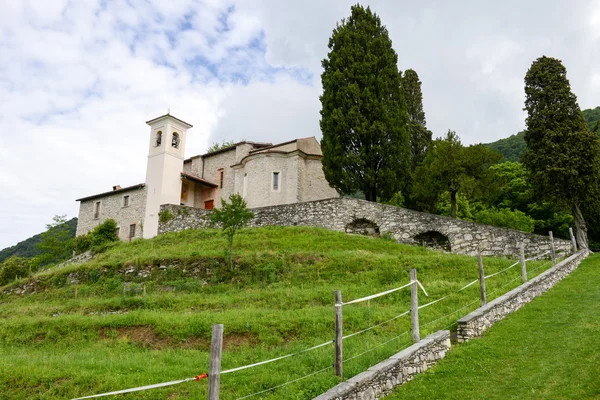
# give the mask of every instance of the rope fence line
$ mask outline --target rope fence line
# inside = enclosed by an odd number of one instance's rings
[[[454,311],[436,319],[427,323],[422,325],[423,327],[428,326],[439,321],[444,319],[458,312],[463,310],[468,307],[476,303],[479,303],[480,300],[478,299]]]
[[[357,335],[368,331],[388,323],[410,313],[410,309],[392,318],[382,322],[378,324],[354,333],[345,336],[344,335],[342,339],[346,339]]]
[[[510,266],[502,270],[484,277],[484,279],[487,279],[504,272],[507,271],[512,268],[516,266],[521,262],[519,261],[516,262]]]
[[[343,360],[344,362],[348,362],[357,358],[358,358],[363,355],[373,351],[378,348],[383,346],[409,333],[411,333],[411,330],[408,330],[396,336],[371,348],[368,350]]]
[[[116,391],[93,395],[82,397],[75,398],[72,400],[78,400],[96,398],[115,395],[135,392],[147,390],[164,387],[176,385],[190,381],[194,380],[197,381],[207,378],[207,373],[202,374],[192,378],[188,378],[181,380],[172,381],[149,385],[133,388]]]
[[[336,340],[331,340],[321,344],[293,353],[271,359],[251,364],[230,369],[220,372],[221,376],[222,375],[235,372],[242,370],[251,368],[266,364],[287,358],[294,356],[314,350],[325,346],[333,344]]]
[[[551,251],[548,251],[544,253],[527,259],[524,260],[526,261],[532,261],[542,257],[551,253]]]
[[[329,366],[327,367],[322,369],[293,380],[288,381],[284,383],[255,393],[245,396],[237,398],[236,400],[241,400],[256,396],[267,392],[272,391],[277,389],[291,384],[307,378],[318,374],[326,371],[333,368],[333,366]]]
[[[418,281],[412,281],[400,287],[392,289],[382,292],[367,296],[349,301],[336,304],[336,306],[343,306],[357,303],[366,301],[386,295],[398,291],[402,289],[410,286],[416,282],[424,292],[427,297],[428,295],[421,283],[417,280]]]

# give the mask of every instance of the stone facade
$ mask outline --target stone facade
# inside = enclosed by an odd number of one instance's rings
[[[312,400],[374,400],[389,394],[395,387],[411,380],[419,373],[423,372],[432,366],[438,361],[443,358],[450,349],[450,331],[444,330],[435,333],[418,342],[363,372],[336,386],[325,393]]]
[[[475,255],[479,252],[485,256],[500,256],[515,257],[519,255],[521,241],[525,244],[526,256],[537,255],[550,249],[549,238],[514,230],[496,227],[380,204],[357,199],[335,198],[323,200],[267,207],[252,208],[256,218],[250,222],[251,226],[281,225],[286,226],[302,225],[323,227],[329,229],[352,233],[356,231],[356,225],[367,224],[370,231],[389,234],[399,242],[411,244],[421,244],[418,239],[429,233],[436,233],[449,241],[443,247],[455,253],[471,255]],[[177,221],[172,221],[159,227],[160,233],[185,229],[198,229],[207,227],[206,221],[196,216],[192,210],[188,210],[187,217]],[[555,239],[555,251],[571,253],[571,241]]]
[[[466,316],[458,320],[457,338],[459,342],[464,342],[479,336],[492,325],[518,309],[538,296],[544,293],[569,274],[579,266],[580,262],[588,256],[589,251],[582,250],[520,286],[490,302],[486,305],[472,312]]]
[[[85,234],[93,229],[107,219],[111,218],[115,220],[119,229],[118,235],[121,240],[130,240],[130,229],[131,225],[135,225],[135,232],[133,238],[141,238],[143,234],[143,223],[146,204],[146,185],[137,185],[130,188],[119,189],[106,193],[81,199],[76,234],[77,236]],[[96,211],[99,203],[98,214]],[[126,201],[125,196],[129,196]]]
[[[244,141],[222,149],[184,159],[187,131],[191,125],[171,115],[167,114],[146,122],[150,127],[149,149],[145,183],[140,184],[135,187],[146,186],[144,211],[141,218],[136,218],[135,227],[144,226],[143,237],[150,238],[158,234],[160,205],[179,205],[202,209],[218,208],[223,200],[235,193],[242,195],[250,207],[269,206],[338,197],[337,191],[329,186],[324,176],[321,163],[323,157],[319,143],[315,137],[302,138],[279,144],[263,143]],[[113,193],[107,192],[80,199],[80,219],[77,235],[85,234],[105,218],[113,218],[128,229],[133,223],[125,225],[132,216],[120,210],[119,203],[113,201]],[[102,203],[103,217],[96,216],[95,209],[98,200]],[[130,239],[128,232],[120,232],[121,239]],[[141,237],[137,233],[132,237]]]

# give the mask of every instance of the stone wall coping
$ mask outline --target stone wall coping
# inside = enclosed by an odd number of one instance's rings
[[[372,384],[379,376],[382,375],[406,361],[409,361],[411,357],[420,350],[424,349],[436,342],[441,342],[450,338],[450,331],[446,330],[442,330],[432,334],[385,360],[375,365],[330,389],[326,392],[314,398],[313,400],[328,400],[349,395],[359,386]]]
[[[495,307],[502,304],[513,297],[528,289],[530,286],[535,285],[539,282],[544,280],[549,275],[553,274],[579,257],[587,252],[587,249],[583,249],[565,259],[553,267],[543,272],[534,278],[531,279],[514,289],[495,299],[483,306],[466,315],[458,320],[457,323],[467,323],[471,320],[482,316]]]
[[[473,227],[483,227],[501,232],[517,232],[534,237],[547,238],[546,236],[540,235],[534,233],[490,225],[486,224],[482,224],[471,221],[418,211],[406,208],[381,203],[377,203],[357,198],[339,197],[309,201],[298,203],[294,203],[269,206],[255,207],[250,210],[258,210],[274,208],[282,208],[288,206],[295,206],[313,203],[344,202],[354,202],[375,205],[380,208],[380,212],[385,209],[390,210],[401,210],[405,211],[426,217],[435,216],[435,217],[449,222],[466,224]],[[554,237],[555,241],[566,240]]]

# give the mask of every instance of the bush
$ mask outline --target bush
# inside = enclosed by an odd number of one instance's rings
[[[110,243],[119,241],[119,238],[117,234],[117,224],[115,220],[111,219],[107,219],[101,224],[97,226],[91,231],[84,235],[79,236],[75,238],[75,251],[79,254],[93,248],[97,252],[101,252],[109,247]]]
[[[534,219],[528,216],[520,210],[500,209],[501,210],[493,209],[486,209],[478,213],[476,219],[478,223],[513,229],[519,230],[530,233],[534,231],[535,223]]]
[[[30,261],[28,258],[13,256],[4,261],[0,270],[0,285],[5,285],[13,281],[18,278],[28,277],[31,273],[31,266]]]

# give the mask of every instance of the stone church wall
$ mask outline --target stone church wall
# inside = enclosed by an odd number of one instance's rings
[[[145,212],[146,200],[146,186],[133,190],[119,191],[100,197],[84,201],[81,201],[76,234],[77,236],[86,234],[107,219],[111,218],[115,220],[119,229],[119,238],[122,240],[129,240],[129,230],[131,224],[136,224],[135,234],[134,238],[141,238],[143,233],[143,221]],[[97,219],[95,217],[95,205],[100,200],[100,212]],[[129,196],[129,203],[126,207],[123,202],[123,196]]]
[[[322,200],[274,206],[254,208],[255,218],[250,222],[251,226],[261,226],[274,225],[293,226],[297,225],[316,226],[343,232],[354,232],[357,221],[364,224],[369,221],[372,230],[381,234],[389,234],[399,242],[411,244],[422,244],[416,238],[428,233],[447,238],[450,251],[461,254],[475,255],[479,252],[485,256],[497,256],[518,257],[522,241],[525,245],[525,256],[537,255],[550,249],[549,237],[460,220],[356,199],[342,198]],[[206,228],[206,223],[195,210],[186,207],[188,215],[177,222],[172,221],[159,227],[159,233],[189,229]],[[571,242],[566,240],[555,239],[556,252],[571,253]]]

